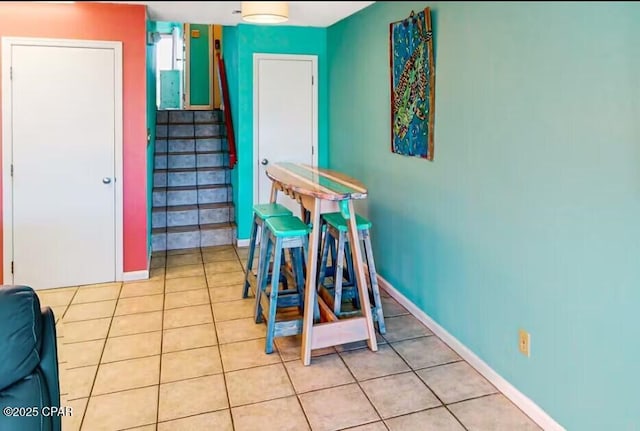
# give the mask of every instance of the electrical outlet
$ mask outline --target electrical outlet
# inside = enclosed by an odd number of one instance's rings
[[[519,351],[524,355],[528,357],[530,357],[530,334],[526,331],[522,329],[520,329],[518,334],[519,334],[518,342],[519,346]]]

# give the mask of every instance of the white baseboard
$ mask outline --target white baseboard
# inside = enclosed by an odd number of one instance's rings
[[[237,247],[248,247],[250,244],[250,239],[237,239],[236,243]]]
[[[460,357],[466,361],[534,421],[546,431],[567,431],[535,403],[496,372],[474,353],[437,323],[402,294],[385,279],[378,274],[379,287],[383,289],[414,316],[424,324],[437,336],[456,352]]]
[[[128,281],[145,280],[149,278],[149,270],[142,270],[138,271],[124,272],[122,276],[122,281]]]

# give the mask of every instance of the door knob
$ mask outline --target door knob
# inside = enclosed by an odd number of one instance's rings
[[[261,163],[262,165],[266,165],[268,164],[268,160],[265,158],[266,159],[262,159]]]
[[[107,177],[104,177],[102,180],[103,183],[106,184],[110,184],[111,182],[111,178]]]

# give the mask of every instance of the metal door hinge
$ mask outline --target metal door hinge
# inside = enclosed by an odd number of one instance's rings
[[[314,85],[314,77],[312,74],[312,85]]]
[[[14,79],[13,78],[13,69],[11,65],[10,67],[10,80]]]
[[[10,173],[11,177],[13,177],[14,173],[14,166],[15,165],[11,164]]]
[[[12,260],[11,265],[11,273],[14,274],[14,263]]]
[[[315,147],[312,146],[312,155],[316,154],[315,153]]]

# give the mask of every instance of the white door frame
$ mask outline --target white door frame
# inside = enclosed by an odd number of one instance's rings
[[[13,158],[12,147],[12,129],[11,58],[12,46],[24,45],[29,46],[70,47],[81,48],[108,49],[114,50],[115,126],[115,168],[114,172],[115,198],[115,274],[117,282],[123,279],[123,133],[123,71],[122,42],[114,41],[103,41],[13,37],[2,37],[2,184],[3,196],[2,203],[3,225],[3,283],[12,282],[11,265],[13,250],[13,222],[11,166]]]
[[[312,115],[312,161],[315,168],[318,164],[318,93],[318,56],[314,55],[274,54],[254,53],[253,56],[253,152],[254,165],[253,170],[253,203],[258,204],[259,186],[260,163],[258,155],[258,129],[259,110],[258,95],[258,67],[260,59],[283,60],[288,60],[311,61],[312,65],[313,86],[312,87],[312,105],[314,108]]]

